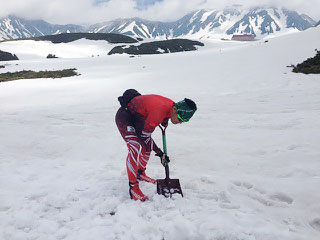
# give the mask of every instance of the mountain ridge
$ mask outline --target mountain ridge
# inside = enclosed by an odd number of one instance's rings
[[[28,20],[12,15],[8,15],[10,16],[4,18],[0,18],[0,38],[5,39],[11,39],[26,38],[42,36],[68,32],[79,32],[84,31],[85,28],[79,25],[69,24],[63,25],[55,24],[51,24],[41,19],[37,20]]]
[[[312,27],[316,26],[317,22],[307,15],[283,8],[269,7],[256,7],[248,9],[243,9],[239,6],[226,7],[222,10],[210,10],[202,9],[191,12],[176,21],[166,22],[146,20],[138,17],[130,18],[122,18],[104,22],[93,24],[87,27],[73,24],[60,25],[58,24],[51,24],[43,20],[27,20],[11,15],[5,18],[0,18],[0,39],[7,39],[26,38],[63,33],[87,32],[92,33],[114,33],[127,35],[133,37],[161,39],[167,39],[181,37],[200,38],[230,38],[234,34],[251,34],[258,38],[263,38],[271,34],[280,33],[284,33],[290,31],[302,31]]]

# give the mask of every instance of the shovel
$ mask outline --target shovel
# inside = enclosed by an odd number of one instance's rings
[[[182,190],[180,184],[179,179],[170,179],[169,176],[169,167],[167,162],[165,165],[165,170],[166,178],[164,179],[158,179],[157,182],[157,193],[166,197],[172,197],[172,195],[177,193],[182,195],[183,198],[183,195]],[[160,126],[159,126],[162,132],[163,147],[164,153],[167,157],[167,152],[166,139],[165,132],[166,128],[167,127],[163,128]]]

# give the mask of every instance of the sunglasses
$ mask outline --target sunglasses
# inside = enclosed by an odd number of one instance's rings
[[[180,116],[181,115],[177,113],[178,119],[180,122],[188,122],[190,120],[185,120]]]

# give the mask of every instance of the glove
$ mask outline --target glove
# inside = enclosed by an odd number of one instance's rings
[[[166,120],[165,118],[161,124],[163,127],[167,127],[168,125],[168,119],[169,121],[168,117]]]
[[[161,163],[164,167],[170,162],[170,160],[168,156],[166,155],[161,151],[157,153],[156,153],[155,157],[156,156],[160,157]]]

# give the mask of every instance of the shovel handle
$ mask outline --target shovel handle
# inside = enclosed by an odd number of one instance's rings
[[[162,132],[162,136],[163,146],[164,153],[167,157],[167,150],[166,137],[165,133],[166,127],[162,128],[164,127],[159,126]]]
[[[167,150],[166,137],[165,133],[166,127],[163,127],[159,126],[162,132],[162,134],[163,148],[165,156],[167,156]],[[165,168],[166,180],[169,180],[169,167],[167,162],[165,165]]]

